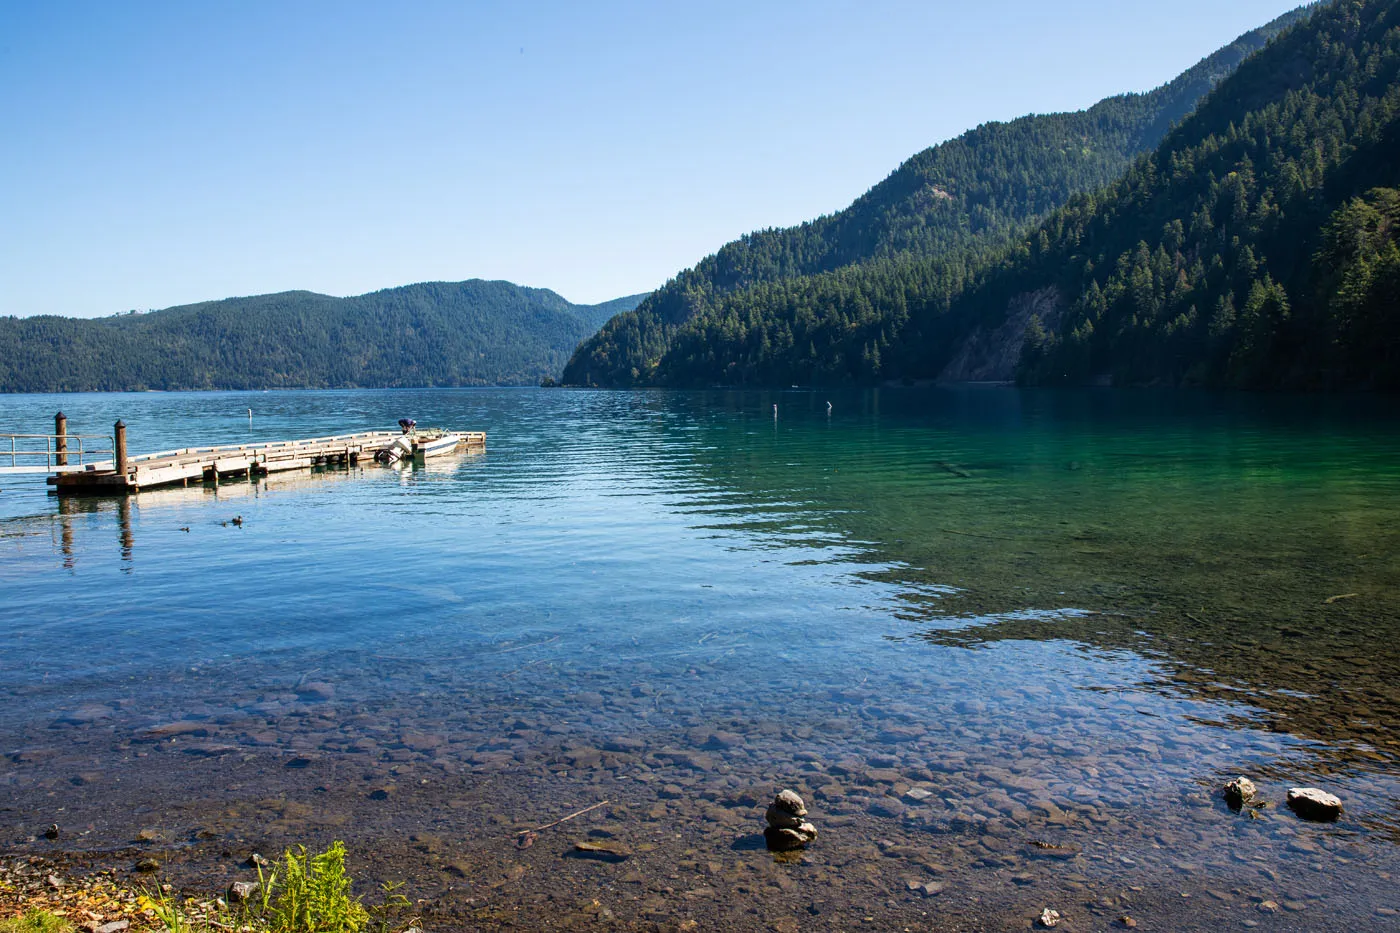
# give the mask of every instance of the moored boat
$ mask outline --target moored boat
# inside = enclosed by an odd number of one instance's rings
[[[413,441],[413,456],[417,459],[453,452],[463,440],[462,436],[454,432],[439,431],[417,435]]]

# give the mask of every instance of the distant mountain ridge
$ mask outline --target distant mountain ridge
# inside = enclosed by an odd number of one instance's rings
[[[534,384],[560,370],[572,349],[608,318],[639,303],[644,294],[595,305],[574,305],[551,290],[525,287],[502,281],[425,282],[342,299],[301,291],[211,301],[148,312],[88,320],[53,316],[0,318],[0,392],[443,386]]]
[[[990,380],[1032,385],[1153,385],[1264,389],[1400,389],[1400,0],[1335,0],[1312,8],[1227,77],[1149,153],[1142,154],[1113,184],[1076,195],[1035,226],[995,243],[928,257],[911,252],[728,291],[675,327],[644,380],[660,385],[820,385]]]
[[[608,323],[576,351],[562,375],[565,384],[619,386],[652,384],[666,379],[659,368],[676,334],[686,323],[715,308],[727,293],[871,262],[966,254],[971,262],[1067,202],[1074,195],[1110,184],[1125,172],[1134,158],[1156,146],[1171,126],[1191,112],[1202,97],[1270,39],[1308,14],[1302,7],[1238,38],[1168,83],[1148,93],[1117,95],[1079,112],[1028,116],[1006,123],[988,123],[914,156],[847,208],[796,227],[758,231],[731,242],[663,286],[636,309]]]

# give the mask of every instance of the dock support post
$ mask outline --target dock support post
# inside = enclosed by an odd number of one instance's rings
[[[119,420],[114,425],[114,440],[115,472],[124,478],[127,471],[127,449],[126,426],[123,421]]]
[[[55,416],[55,466],[66,466],[68,462],[67,453],[66,423],[67,419],[63,412],[59,411]]]

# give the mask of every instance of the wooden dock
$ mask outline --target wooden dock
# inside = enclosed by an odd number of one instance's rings
[[[377,454],[405,435],[397,431],[375,431],[297,440],[188,448],[134,456],[127,456],[125,425],[119,421],[115,427],[113,460],[66,471],[58,471],[45,480],[59,495],[124,495],[155,487],[217,481],[228,478],[254,476],[326,465],[373,461]],[[486,438],[485,432],[456,432],[461,438],[455,450],[484,450]]]

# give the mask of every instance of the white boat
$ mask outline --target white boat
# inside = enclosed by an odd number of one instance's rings
[[[417,459],[453,452],[463,440],[460,434],[449,432],[434,432],[429,434],[415,435],[413,443],[413,456]]]

